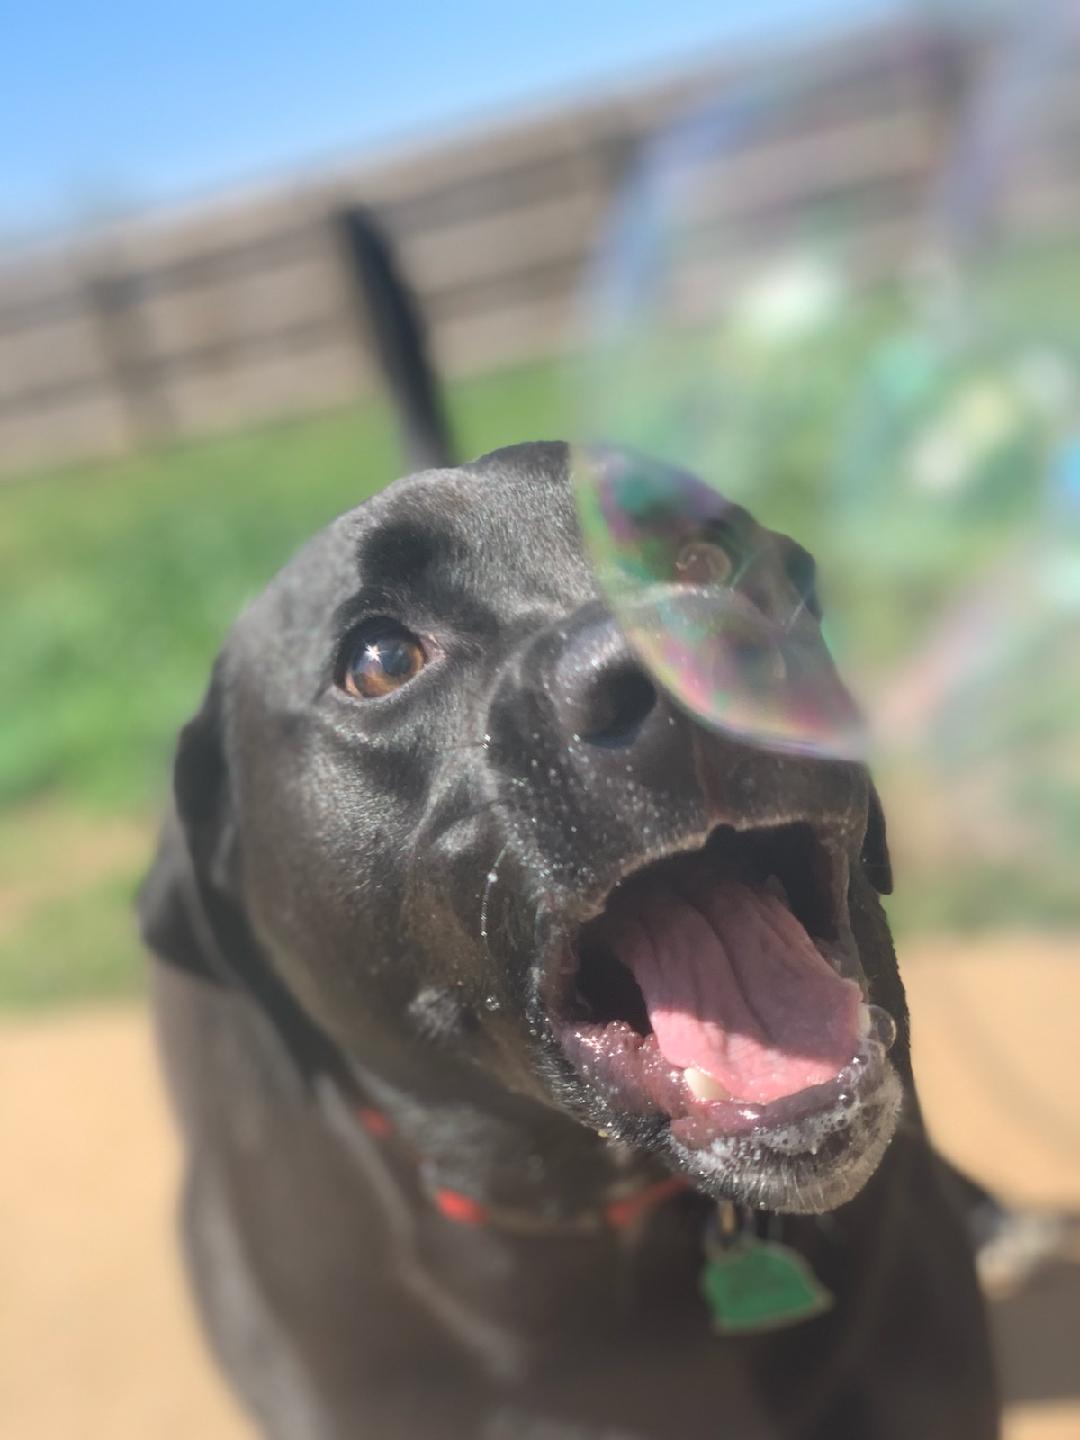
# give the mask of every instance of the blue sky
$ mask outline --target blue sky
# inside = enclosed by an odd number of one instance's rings
[[[893,8],[897,0],[543,0],[376,0],[288,3],[277,0],[99,0],[95,5],[66,0],[0,0],[0,235],[11,236],[65,225],[120,209],[164,203],[378,149],[380,145],[448,130],[567,93],[579,93],[637,71],[707,55],[739,40]]]

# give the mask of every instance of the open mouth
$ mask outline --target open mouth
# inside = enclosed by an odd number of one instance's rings
[[[867,1002],[866,986],[848,916],[848,866],[845,851],[802,821],[752,831],[719,826],[700,849],[667,857],[629,874],[612,889],[601,912],[581,927],[572,941],[555,1015],[561,1047],[583,1078],[621,1112],[668,1115],[673,1137],[692,1150],[708,1146],[721,1137],[808,1129],[799,1123],[832,1116],[827,1131],[880,1082],[896,1027],[888,1013]]]

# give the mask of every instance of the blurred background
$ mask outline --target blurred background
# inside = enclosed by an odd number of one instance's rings
[[[872,710],[935,715],[877,756],[898,877],[890,909],[912,1002],[918,1070],[934,1134],[954,1159],[1037,1218],[1080,1213],[1080,966],[1080,831],[1075,538],[1080,529],[1072,388],[1080,320],[1080,111],[1066,49],[1047,57],[1007,6],[806,0],[748,5],[550,2],[532,12],[464,0],[456,6],[188,5],[173,14],[119,2],[93,15],[62,0],[48,10],[5,9],[0,49],[0,1233],[0,1434],[26,1440],[247,1435],[195,1337],[171,1238],[178,1170],[142,1003],[147,978],[130,911],[165,802],[174,733],[196,705],[229,620],[305,536],[406,469],[336,217],[355,202],[379,216],[419,294],[462,457],[525,438],[640,438],[641,396],[666,356],[642,294],[688,233],[660,180],[694,154],[696,201],[720,199],[710,284],[734,295],[763,245],[843,229],[845,268],[877,277],[919,270],[931,249],[971,250],[971,191],[994,191],[993,221],[975,228],[996,315],[1023,313],[1026,325],[948,350],[924,321],[865,325],[866,305],[782,354],[708,349],[725,316],[689,348],[697,375],[753,369],[755,394],[787,397],[753,422],[799,439],[784,463],[818,479],[785,497],[761,490],[766,516],[818,551],[842,544],[834,594],[902,659],[872,678]],[[1012,1440],[1080,1438],[1080,1243],[1073,1225],[1047,1221],[992,1292]],[[821,274],[790,270],[755,296],[755,335],[789,336],[821,301]],[[824,480],[843,398],[885,353],[910,410],[872,390],[846,439],[840,487]],[[1003,504],[1001,481],[1026,463],[1053,428],[1060,508]],[[645,438],[662,451],[676,424],[713,443],[694,386],[666,364],[667,406]],[[751,120],[716,139],[715,108],[749,95]],[[1002,612],[1031,622],[1004,658],[985,638],[1003,634]],[[912,454],[917,439],[918,503],[893,482]],[[1057,577],[1050,599],[1029,607],[1034,575]],[[942,507],[960,477],[979,505]],[[1010,717],[984,742],[988,712]]]

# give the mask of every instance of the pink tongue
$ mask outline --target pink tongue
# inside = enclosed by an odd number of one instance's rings
[[[661,1054],[675,1067],[695,1067],[722,1085],[735,1099],[762,1104],[830,1080],[850,1061],[857,1050],[860,990],[853,981],[841,979],[816,949],[800,922],[778,898],[733,880],[702,885],[689,901],[665,888],[653,891],[627,915],[615,916],[618,956],[632,970],[643,994]]]

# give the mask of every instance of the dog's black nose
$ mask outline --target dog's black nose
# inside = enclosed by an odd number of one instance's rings
[[[553,667],[551,691],[557,722],[564,738],[609,749],[632,745],[657,702],[657,693],[612,618],[600,611],[584,617],[566,634],[565,644]]]

